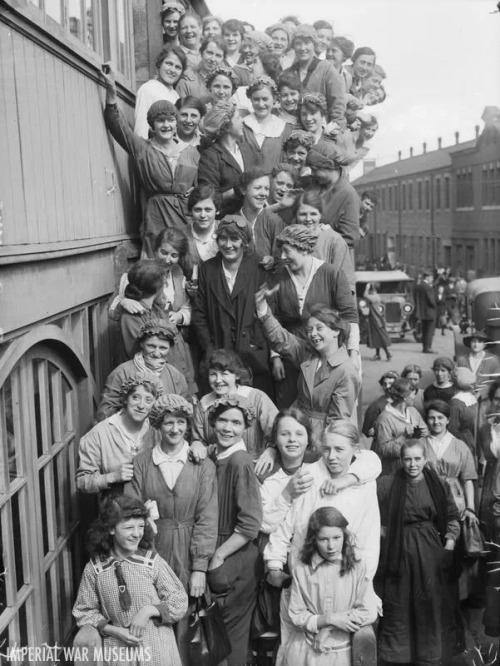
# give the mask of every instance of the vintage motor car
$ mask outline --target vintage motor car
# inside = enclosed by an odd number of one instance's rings
[[[376,306],[384,318],[387,332],[389,336],[404,339],[406,333],[411,330],[410,318],[414,310],[414,306],[412,294],[412,287],[413,279],[401,270],[387,270],[385,271],[356,271],[356,293],[360,319],[361,342],[366,342],[366,321],[369,311],[369,303],[365,297],[365,293],[368,285],[374,285],[381,301]]]
[[[466,296],[466,321],[459,327],[454,327],[455,345],[455,358],[466,354],[468,350],[463,343],[463,336],[477,331],[484,330],[492,340],[488,345],[487,351],[500,356],[500,277],[474,279],[467,285]]]

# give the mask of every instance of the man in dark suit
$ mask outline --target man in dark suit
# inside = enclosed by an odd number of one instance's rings
[[[433,287],[433,275],[431,271],[424,271],[422,282],[415,287],[415,297],[416,317],[421,323],[423,349],[423,353],[434,353],[431,347],[435,329],[436,311],[437,310],[435,293]]]

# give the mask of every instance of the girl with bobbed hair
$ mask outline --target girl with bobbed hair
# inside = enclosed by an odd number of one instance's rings
[[[203,37],[205,41],[211,38],[222,38],[222,31],[223,21],[218,17],[211,15],[205,16],[202,20]],[[225,49],[227,47],[224,41]]]
[[[391,474],[400,468],[401,448],[407,439],[417,439],[428,436],[428,429],[426,424],[419,412],[407,402],[411,393],[411,384],[406,378],[398,377],[390,387],[385,390],[385,394],[389,402],[375,422],[375,451],[380,457],[382,461],[382,476]]]
[[[150,428],[148,417],[155,401],[163,392],[163,385],[153,373],[138,371],[133,376],[123,380],[119,387],[117,399],[120,406],[118,411],[96,425],[87,434],[82,437],[79,443],[79,461],[76,477],[76,483],[79,490],[86,493],[99,493],[122,494],[123,484],[131,479],[133,474],[133,458],[141,450],[152,446],[155,439],[154,433]]]
[[[408,400],[408,404],[416,408],[420,414],[424,415],[424,394],[423,389],[418,386],[423,375],[420,365],[410,364],[405,367],[401,373],[401,376],[410,381],[411,392]]]
[[[326,98],[319,93],[315,93],[307,92],[302,95],[299,106],[298,113],[300,124],[302,129],[311,133],[314,136],[313,145],[326,141],[330,141],[332,138],[325,138],[324,134],[327,124],[327,107]]]
[[[311,169],[306,164],[307,154],[313,144],[314,138],[310,133],[303,130],[294,129],[289,136],[283,143],[283,160],[289,163],[296,168],[300,175],[304,188],[310,179]]]
[[[294,570],[290,597],[289,614],[295,630],[283,648],[283,656],[287,666],[318,665],[329,662],[341,666],[351,666],[351,643],[355,634],[363,627],[368,627],[377,617],[378,600],[373,589],[373,584],[366,574],[366,566],[358,559],[354,545],[354,539],[348,528],[348,522],[342,513],[334,507],[321,507],[311,515],[301,553],[301,560]],[[310,633],[313,626],[317,631]]]
[[[292,126],[272,113],[277,96],[277,85],[269,76],[262,76],[255,79],[247,88],[246,94],[252,105],[254,111],[243,119],[243,136],[242,151],[251,169],[259,168],[270,174],[274,166],[280,162],[283,143],[292,130]]]
[[[176,101],[175,105],[178,112],[177,133],[178,138],[185,143],[194,146],[200,145],[201,141],[201,133],[199,128],[202,120],[206,113],[206,108],[202,101],[194,96],[183,96]]]
[[[190,220],[186,229],[186,233],[190,246],[190,255],[194,264],[199,264],[213,257],[217,254],[217,246],[215,238],[215,234],[217,227],[217,222],[216,217],[221,206],[222,198],[219,192],[211,185],[202,184],[194,188],[190,194],[188,201],[188,208],[190,215]]]
[[[277,82],[279,108],[274,110],[275,115],[276,115],[286,122],[291,124],[295,127],[298,121],[298,114],[300,98],[302,91],[302,85],[298,77],[294,74],[287,73],[280,76]]]
[[[257,315],[262,325],[264,333],[272,350],[288,360],[298,371],[298,378],[296,384],[296,398],[292,405],[304,412],[308,419],[316,441],[326,424],[337,419],[349,419],[353,414],[360,385],[359,376],[345,348],[347,337],[347,325],[338,312],[324,305],[317,304],[308,309],[305,328],[306,339],[293,334],[286,330],[273,315],[268,306],[268,300],[278,288],[271,290],[265,284],[255,295]]]
[[[215,552],[218,514],[217,490],[215,478],[215,465],[208,458],[200,462],[192,462],[188,439],[192,424],[193,406],[179,395],[161,395],[150,412],[150,421],[159,436],[154,448],[143,451],[134,460],[134,475],[123,491],[157,509],[157,517],[154,522],[156,531],[156,548],[180,580],[189,596],[195,598],[203,596],[206,589],[206,574],[209,562]],[[179,650],[184,663],[188,663],[188,647],[184,639],[188,623],[187,616],[177,625],[176,632]]]
[[[291,224],[293,220],[293,208],[299,192],[301,192],[301,181],[299,173],[293,165],[286,162],[279,162],[273,169],[270,175],[270,193],[267,208],[274,212],[287,224]]]
[[[231,653],[227,658],[227,666],[240,666],[247,663],[251,619],[255,607],[261,572],[258,547],[256,541],[262,521],[262,513],[258,483],[253,468],[253,462],[246,449],[242,436],[254,419],[253,409],[243,396],[229,394],[215,401],[209,410],[209,424],[214,428],[217,442],[217,480],[219,503],[219,515],[217,548],[209,564],[207,579],[212,593],[223,598],[221,609],[231,646]]]
[[[220,37],[216,36],[204,39],[200,47],[200,54],[201,58],[199,66],[194,69],[187,69],[177,84],[176,91],[181,97],[186,96],[192,96],[199,99],[202,103],[207,104],[213,100],[207,84],[208,77],[219,67],[223,66],[227,49],[224,40]]]
[[[142,138],[133,132],[117,105],[117,96],[114,75],[110,70],[110,74],[101,74],[106,83],[106,105],[104,115],[107,128],[117,142],[133,159],[137,174],[146,199],[144,210],[143,231],[143,252],[145,256],[153,257],[154,240],[163,229],[175,227],[179,229],[184,228],[187,222],[187,197],[190,190],[196,183],[199,159],[199,153],[196,147],[182,143],[176,136],[177,124],[177,110],[172,102],[163,99],[152,104],[145,113],[152,135],[150,139]]]
[[[169,0],[163,2],[161,10],[161,19],[163,31],[163,40],[165,47],[176,45],[178,45],[178,41],[179,21],[186,11],[184,5],[176,0]]]
[[[84,570],[75,604],[73,608],[73,614],[79,627],[94,627],[104,639],[103,646],[105,651],[129,649],[133,655],[134,648],[148,654],[148,662],[155,666],[182,666],[172,625],[181,619],[187,610],[187,596],[180,582],[166,562],[152,550],[151,528],[148,523],[148,511],[142,503],[131,497],[109,498],[101,507],[99,517],[88,532],[87,543],[91,557]]]
[[[255,417],[251,424],[245,431],[242,438],[252,459],[256,461],[269,443],[271,431],[277,409],[266,393],[251,386],[251,374],[234,351],[219,349],[213,352],[207,363],[207,379],[211,392],[202,397],[196,406],[194,413],[193,434],[193,449],[196,441],[202,444],[201,455],[205,455],[206,447],[216,443],[215,432],[210,426],[208,416],[210,407],[221,397],[230,394],[243,396],[254,411]],[[260,467],[255,471],[259,472]]]
[[[175,89],[187,67],[186,55],[178,45],[167,45],[156,57],[155,64],[157,71],[156,77],[146,82],[138,89],[136,97],[134,132],[144,139],[148,139],[150,132],[150,128],[147,118],[148,110],[155,101],[166,100],[173,104],[177,101],[179,95]]]

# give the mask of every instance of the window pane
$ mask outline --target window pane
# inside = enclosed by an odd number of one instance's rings
[[[109,10],[109,0],[102,0],[101,5],[101,26],[102,30],[103,52],[103,59],[107,61],[111,60],[111,50],[110,33]]]
[[[16,586],[18,591],[22,588],[25,582],[24,576],[23,559],[23,546],[21,532],[21,522],[19,506],[19,497],[16,493],[11,499],[12,517],[14,550],[16,573]]]
[[[68,0],[68,25],[70,33],[78,39],[82,39],[83,30],[82,9],[81,0]]]
[[[62,409],[63,431],[65,435],[74,430],[73,417],[73,413],[72,388],[68,381],[62,375]]]
[[[0,393],[0,432],[6,445],[3,451],[3,458],[8,466],[8,472],[10,481],[22,475],[22,467],[21,448],[19,403],[18,374],[15,370],[15,381],[12,381],[12,375],[7,378]]]
[[[59,23],[62,23],[61,0],[45,0],[44,5],[46,14]]]
[[[94,24],[94,0],[85,0],[85,42],[88,47],[96,51],[95,39]]]
[[[52,569],[49,569],[45,575],[46,595],[46,599],[48,615],[48,623],[47,623],[49,631],[49,641],[53,644],[55,640],[56,632],[54,613],[51,574]]]
[[[6,574],[3,556],[3,543],[2,524],[0,520],[0,614],[4,611],[7,606],[6,578]],[[3,635],[0,638],[0,645],[2,645]]]
[[[45,472],[42,468],[39,473],[40,495],[40,507],[42,519],[43,551],[44,555],[48,553],[49,549],[48,527],[47,518],[47,504],[46,500],[45,477]]]
[[[128,75],[126,45],[126,30],[125,11],[124,0],[118,0],[117,5],[118,41],[118,67],[121,72]]]

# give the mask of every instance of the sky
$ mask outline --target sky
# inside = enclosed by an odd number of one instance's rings
[[[442,137],[444,147],[455,143],[455,131],[460,132],[460,141],[467,141],[475,137],[475,125],[482,127],[481,115],[486,105],[500,106],[500,13],[495,13],[497,0],[307,0],[206,0],[211,12],[224,19],[235,18],[247,20],[261,30],[286,15],[295,13],[304,24],[321,18],[333,22],[335,34],[348,36],[359,46],[370,46],[377,52],[377,60],[387,72],[385,84],[387,95],[385,102],[369,109],[378,117],[380,129],[372,141],[369,156],[379,165],[397,160],[399,149],[408,158],[410,146],[416,155],[423,152],[422,143],[427,142],[427,151],[437,148],[437,138]],[[352,176],[362,175],[358,169]]]

